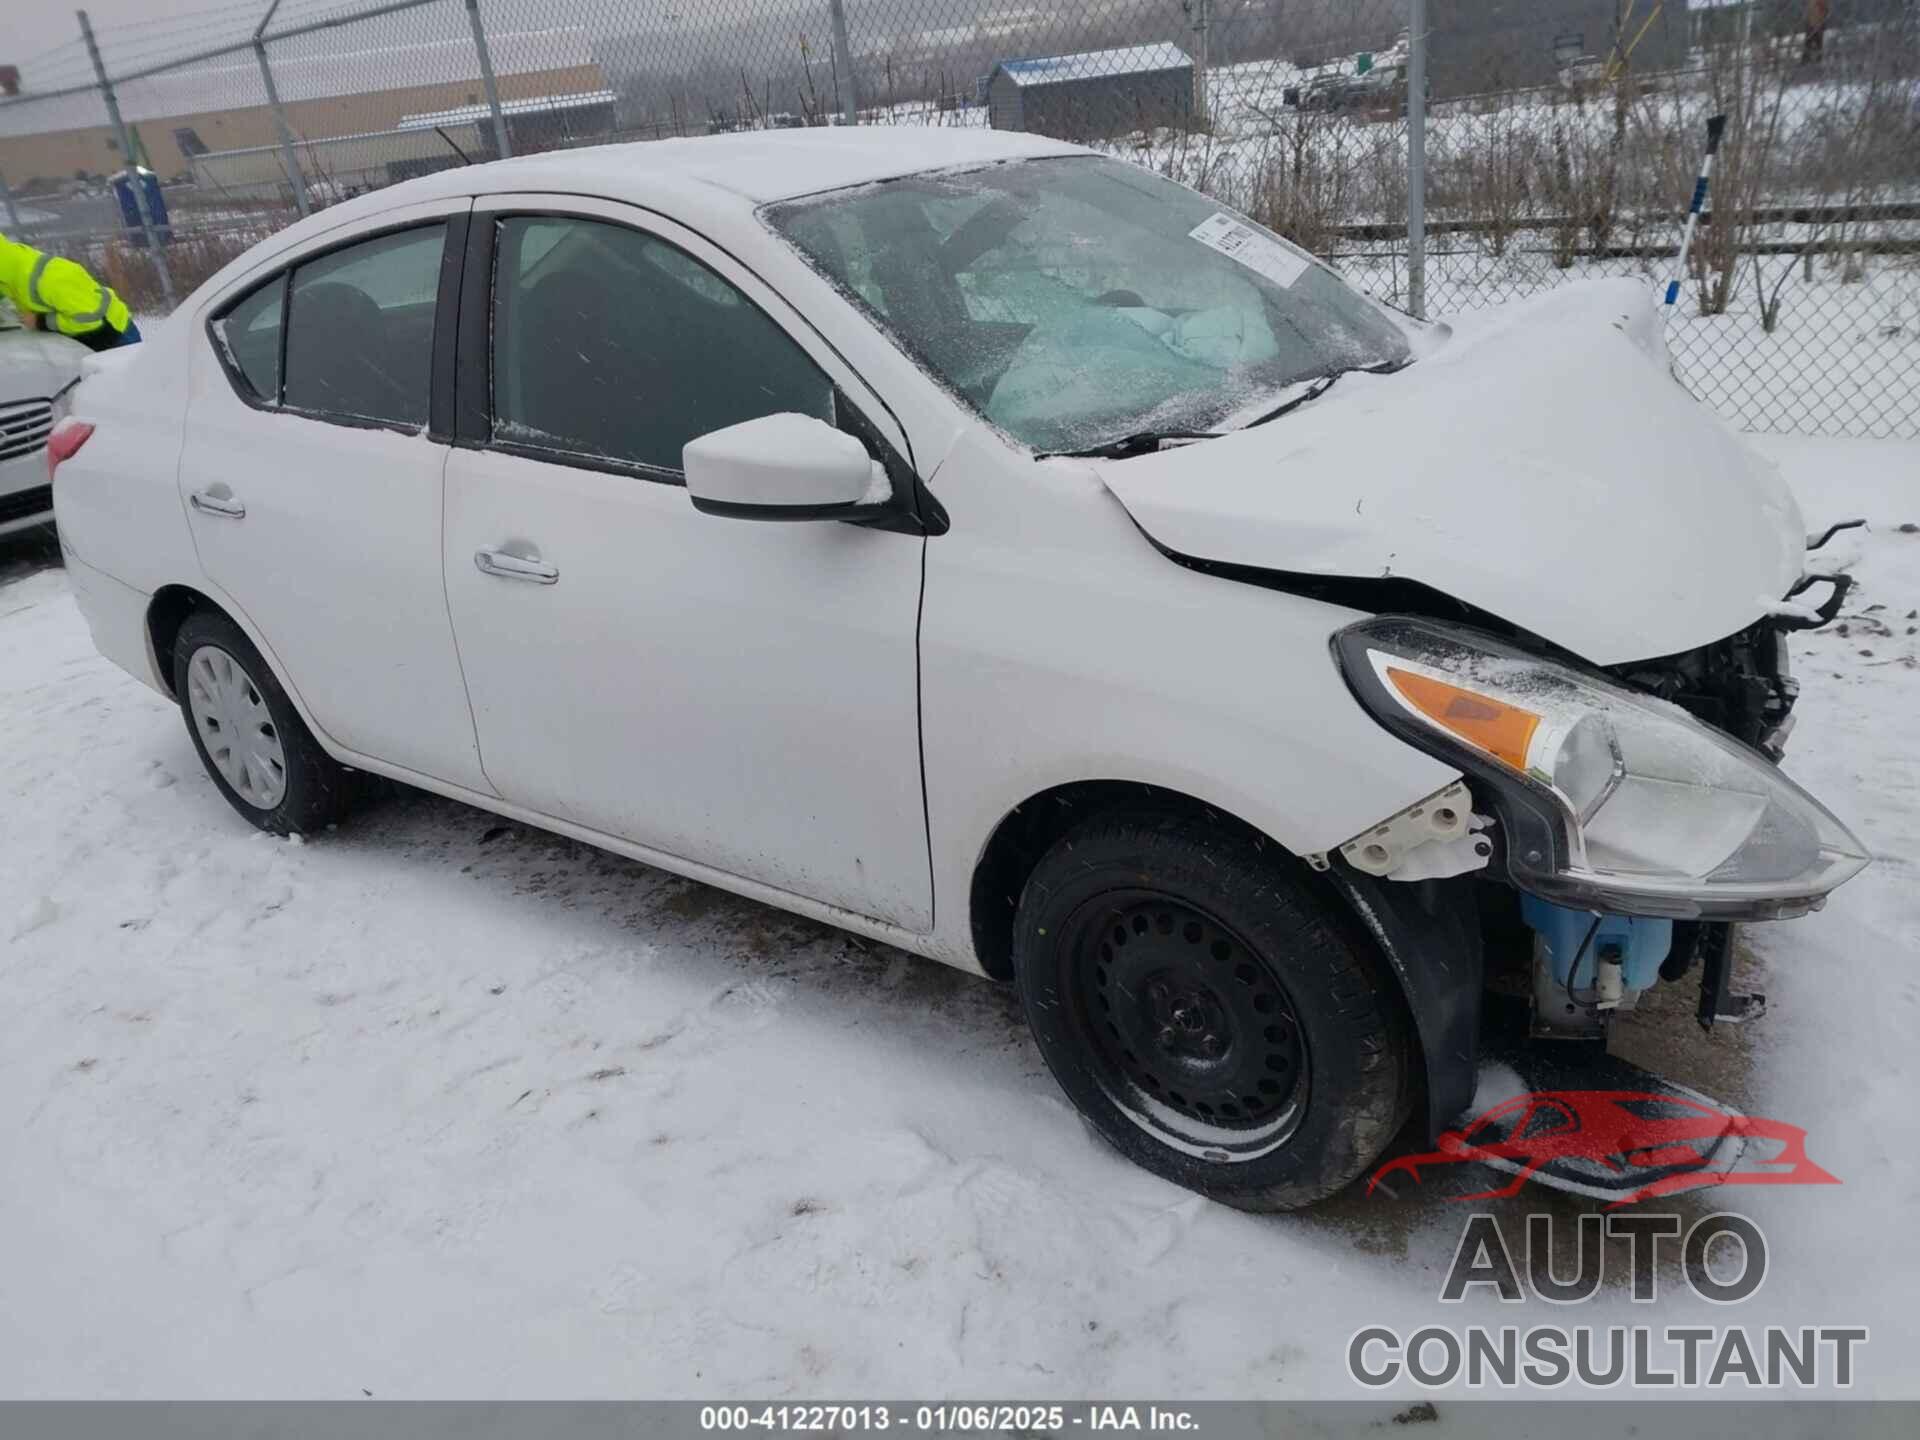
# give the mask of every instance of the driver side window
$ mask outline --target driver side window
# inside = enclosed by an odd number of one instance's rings
[[[492,374],[492,431],[495,442],[567,455],[589,456],[679,476],[685,442],[726,426],[775,413],[794,412],[833,422],[832,384],[790,336],[723,277],[664,240],[611,223],[566,217],[524,216],[500,220],[496,248]]]

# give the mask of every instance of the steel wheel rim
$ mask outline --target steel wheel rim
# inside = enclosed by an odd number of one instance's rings
[[[1291,1140],[1305,1115],[1309,1086],[1308,1050],[1291,998],[1265,961],[1236,932],[1200,907],[1157,891],[1127,890],[1106,893],[1083,904],[1065,927],[1068,1009],[1101,1090],[1132,1123],[1169,1147],[1217,1163],[1242,1163],[1268,1155]]]
[[[208,644],[193,651],[187,666],[188,706],[192,721],[210,762],[232,790],[252,808],[274,810],[285,796],[287,781],[285,753],[277,729],[260,690],[242,664],[230,652]]]

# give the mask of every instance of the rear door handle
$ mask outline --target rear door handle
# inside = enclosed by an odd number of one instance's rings
[[[222,495],[203,490],[190,493],[189,502],[193,509],[204,514],[236,519],[244,518],[246,512],[244,504],[230,494]]]
[[[546,585],[557,583],[559,572],[556,566],[496,548],[482,548],[475,552],[474,563],[481,573],[501,578]]]

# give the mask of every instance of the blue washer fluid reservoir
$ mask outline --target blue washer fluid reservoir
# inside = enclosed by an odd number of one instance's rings
[[[1520,896],[1524,921],[1544,939],[1556,983],[1578,989],[1590,987],[1595,983],[1597,956],[1610,951],[1618,954],[1622,967],[1622,980],[1629,991],[1640,991],[1652,986],[1671,946],[1672,923],[1670,919],[1605,915],[1555,905],[1528,894]],[[1580,949],[1597,917],[1599,925],[1583,956]],[[1576,956],[1580,956],[1578,977],[1569,978]]]

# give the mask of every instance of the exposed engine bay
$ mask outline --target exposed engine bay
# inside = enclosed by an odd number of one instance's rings
[[[1678,655],[1613,667],[1610,672],[1628,684],[1676,704],[1703,721],[1778,760],[1783,754],[1792,726],[1792,712],[1799,686],[1791,677],[1786,635],[1778,619],[1769,618],[1715,643]]]

